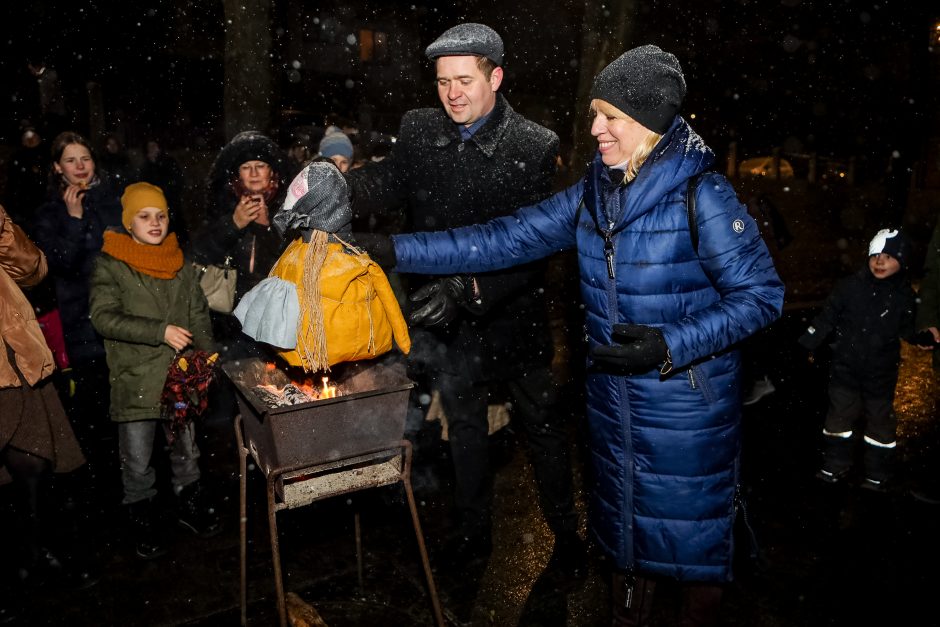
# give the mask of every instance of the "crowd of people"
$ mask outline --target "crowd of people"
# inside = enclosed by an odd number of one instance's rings
[[[162,398],[168,370],[184,351],[218,353],[221,362],[267,353],[267,348],[244,335],[230,307],[209,306],[198,268],[225,267],[235,272],[234,303],[267,276],[289,242],[271,225],[296,174],[310,161],[324,161],[342,172],[358,227],[351,238],[398,278],[414,345],[405,363],[419,387],[412,405],[425,411],[423,396],[434,392],[446,417],[455,481],[456,521],[442,562],[455,567],[486,559],[492,550],[493,484],[489,460],[489,405],[505,398],[527,436],[542,515],[555,537],[550,566],[561,580],[583,578],[588,558],[573,495],[568,413],[560,409],[545,302],[545,259],[562,250],[577,251],[587,344],[586,385],[592,539],[611,560],[612,625],[648,625],[656,582],[666,577],[683,583],[682,625],[717,625],[723,586],[732,579],[732,536],[740,506],[742,366],[736,346],[780,317],[785,293],[760,229],[727,180],[711,170],[714,154],[680,114],[687,89],[678,58],[650,44],[626,51],[595,77],[591,94],[591,134],[599,147],[582,180],[552,196],[559,144],[558,135],[518,114],[502,94],[504,41],[487,25],[465,23],[448,30],[427,47],[441,106],[406,112],[388,158],[363,161],[342,128],[328,126],[315,152],[302,142],[282,147],[263,132],[246,128],[220,149],[209,171],[203,207],[182,212],[184,171],[155,140],[148,141],[142,168],[132,167],[116,135],[105,137],[102,152],[73,130],[62,132],[45,149],[35,129],[26,129],[10,170],[6,212],[0,209],[0,333],[0,469],[23,488],[21,537],[14,573],[33,572],[59,558],[40,504],[48,475],[84,469],[87,487],[120,475],[124,512],[135,555],[154,560],[168,551],[157,512],[154,442],[166,441],[178,524],[205,538],[222,530],[212,495],[204,487],[194,425],[171,423]],[[888,229],[875,235],[866,268],[840,286],[800,343],[815,351],[832,331],[836,346],[820,478],[831,483],[846,478],[855,423],[865,418],[865,483],[876,490],[890,482],[895,423],[891,403],[897,378],[898,340],[915,338],[914,298],[905,272],[908,256],[903,232]],[[234,390],[219,381],[208,402],[234,415]],[[922,344],[940,342],[935,317],[921,313]],[[92,585],[95,574],[79,563],[69,564],[72,583]],[[369,231],[369,217],[389,218],[395,232]]]

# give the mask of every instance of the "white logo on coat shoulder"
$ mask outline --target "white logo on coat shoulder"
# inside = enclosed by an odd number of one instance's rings
[[[743,220],[739,219],[735,219],[732,224],[732,229],[737,233],[743,233],[745,229],[745,224]]]

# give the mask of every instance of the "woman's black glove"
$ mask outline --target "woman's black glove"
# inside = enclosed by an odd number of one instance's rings
[[[388,269],[394,268],[397,262],[393,240],[387,235],[378,233],[362,232],[352,232],[350,243],[365,250],[369,255],[373,261],[383,268]]]
[[[598,362],[636,373],[646,372],[665,363],[671,362],[669,352],[661,330],[657,328],[648,326],[631,324],[616,324],[613,328],[613,340],[618,344],[606,346],[596,346],[591,351],[591,357],[594,362]]]
[[[451,276],[434,280],[424,285],[409,296],[410,301],[415,302],[428,301],[410,313],[408,320],[411,325],[433,326],[445,324],[453,319],[461,308],[467,303],[467,292],[468,278],[461,276]]]

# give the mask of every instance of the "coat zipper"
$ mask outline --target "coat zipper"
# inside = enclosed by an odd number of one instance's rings
[[[609,279],[614,280],[615,278],[614,249],[611,239],[611,233],[607,231],[604,235],[604,251]]]

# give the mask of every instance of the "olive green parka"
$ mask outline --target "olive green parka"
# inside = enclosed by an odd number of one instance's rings
[[[91,278],[90,313],[93,326],[104,337],[111,384],[111,419],[117,423],[161,418],[160,399],[167,373],[176,351],[163,341],[167,325],[172,324],[188,330],[193,334],[193,344],[196,349],[210,350],[212,341],[208,306],[192,264],[186,263],[173,279],[160,279],[138,272],[126,263],[103,252],[98,258]]]

